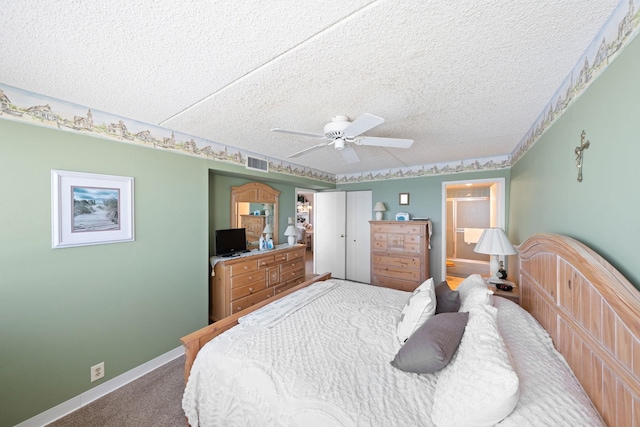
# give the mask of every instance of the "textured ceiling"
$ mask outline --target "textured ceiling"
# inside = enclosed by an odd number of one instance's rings
[[[614,10],[618,0],[509,1],[487,0],[378,1],[358,0],[322,1],[247,0],[240,2],[223,1],[115,0],[96,2],[80,0],[54,0],[28,1],[0,0],[0,82],[16,87],[280,159],[318,143],[312,138],[268,132],[274,127],[319,133],[333,115],[347,115],[353,120],[366,111],[387,120],[366,135],[415,139],[411,149],[355,147],[362,162],[348,165],[331,146],[295,159],[295,163],[335,174],[340,174],[511,154]]]

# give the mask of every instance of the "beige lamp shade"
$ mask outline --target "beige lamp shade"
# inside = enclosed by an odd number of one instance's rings
[[[263,234],[265,234],[265,239],[268,240],[271,238],[274,231],[273,227],[271,224],[267,224],[263,230]]]
[[[383,202],[376,202],[376,203],[373,210],[376,212],[376,220],[382,220],[382,216],[383,216],[382,212],[387,211]]]
[[[294,225],[290,224],[286,229],[284,233],[284,235],[288,237],[288,244],[292,247],[295,243],[297,232]]]
[[[491,279],[497,279],[497,274],[499,267],[498,255],[515,255],[517,252],[501,228],[486,228],[480,237],[474,249],[474,252],[479,253],[487,254],[491,255],[490,266]]]

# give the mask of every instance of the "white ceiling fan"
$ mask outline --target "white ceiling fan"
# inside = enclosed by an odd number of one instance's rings
[[[409,148],[414,141],[410,139],[404,139],[380,137],[360,136],[365,132],[383,123],[384,119],[364,112],[356,121],[350,122],[348,117],[343,115],[334,116],[331,122],[325,125],[321,134],[287,130],[279,128],[274,128],[270,131],[310,137],[327,140],[316,145],[292,154],[288,156],[289,158],[296,157],[326,146],[334,145],[334,148],[340,152],[347,163],[354,163],[360,161],[358,156],[353,147],[345,144],[346,143],[357,145],[386,147],[399,148]]]

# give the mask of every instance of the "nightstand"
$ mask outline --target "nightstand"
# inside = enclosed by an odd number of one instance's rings
[[[513,287],[512,291],[504,291],[497,289],[495,285],[488,282],[488,279],[485,279],[490,290],[494,291],[494,295],[503,297],[512,301],[519,305],[519,290],[518,286],[514,283],[507,280],[502,280],[502,282]]]

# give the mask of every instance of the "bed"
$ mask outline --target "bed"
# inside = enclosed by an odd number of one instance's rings
[[[273,303],[238,313],[181,339],[186,350],[184,408],[191,426],[228,425],[425,425],[492,425],[500,421],[503,426],[542,425],[609,425],[640,426],[638,371],[638,325],[640,302],[637,290],[597,254],[570,238],[553,235],[536,235],[519,246],[521,302],[528,312],[505,298],[489,297],[479,286],[468,292],[459,312],[437,314],[412,331],[404,345],[399,340],[399,324],[415,294],[333,279],[326,275],[300,285]],[[418,331],[427,334],[437,329],[433,319],[444,319],[443,314],[461,318],[466,304],[467,320],[453,356],[432,373],[412,372]],[[483,349],[477,337],[494,344]],[[446,331],[453,322],[443,324]]]

